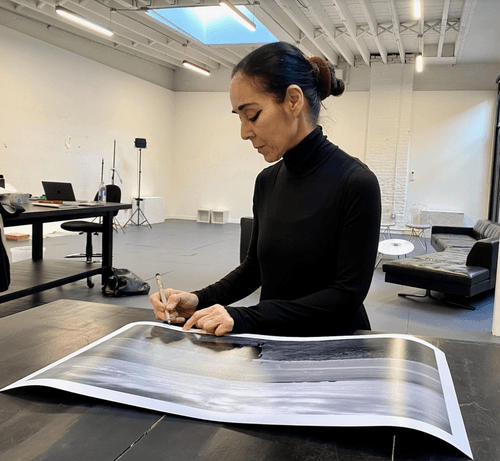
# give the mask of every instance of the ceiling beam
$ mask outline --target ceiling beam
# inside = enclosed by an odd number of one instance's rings
[[[459,31],[455,46],[454,56],[457,58],[457,62],[459,62],[462,55],[464,46],[471,22],[475,9],[478,0],[464,0],[464,3],[461,15]]]
[[[445,37],[446,32],[447,30],[447,26],[448,16],[449,12],[450,0],[445,0],[444,3],[442,17],[441,22],[441,26],[438,44],[437,55],[437,57],[441,57],[442,55]]]
[[[334,5],[342,21],[346,28],[351,39],[355,45],[364,61],[367,66],[370,66],[370,53],[363,38],[357,36],[357,26],[347,4],[345,0],[333,0]]]
[[[296,5],[295,3],[288,0],[275,0],[275,2],[283,11],[300,29],[309,40],[318,48],[328,61],[334,64],[338,64],[338,55],[328,43],[321,32],[313,26],[313,25]]]
[[[336,31],[337,29],[322,6],[319,0],[301,0],[307,6],[308,10],[313,16],[318,23],[325,35],[338,51],[351,66],[354,66],[354,55],[345,41],[342,37],[336,37]],[[333,65],[337,65],[337,62],[333,61]]]
[[[420,3],[421,15],[418,22],[418,52],[422,54],[423,57],[424,49],[424,28],[425,20],[424,22],[425,10],[425,5],[424,0],[420,0]]]
[[[405,53],[406,55],[404,44],[400,32],[400,20],[395,0],[387,0],[393,25],[393,34],[397,44],[400,56],[401,61],[404,65],[405,61]]]
[[[191,53],[190,58],[196,60],[198,64],[216,69],[220,66],[230,68],[235,64],[234,58],[231,54],[221,50],[214,51],[205,45],[196,43],[190,40],[186,37],[175,30],[159,22],[148,14],[147,11],[131,11],[115,11],[112,16],[114,29],[125,36],[142,43],[141,39],[135,39],[135,35],[138,34],[146,39],[148,45],[166,54],[170,54],[176,61],[182,63],[186,50],[185,45],[189,45],[189,49]],[[100,5],[96,2],[92,2],[87,10],[106,14],[106,7]],[[165,28],[167,32],[161,31],[160,27]]]
[[[368,24],[372,35],[375,42],[378,50],[383,62],[387,65],[387,51],[384,43],[380,40],[380,36],[378,32],[378,23],[371,2],[368,0],[360,0],[360,5],[363,11]]]
[[[288,42],[294,43],[301,51],[307,55],[314,55],[314,49],[308,49],[303,41],[304,35],[300,29],[278,6],[273,0],[261,0],[260,5],[253,13],[258,20],[265,26],[267,30],[273,34],[278,40]]]

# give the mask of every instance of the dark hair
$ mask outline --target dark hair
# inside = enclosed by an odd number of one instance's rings
[[[299,85],[308,104],[310,121],[317,124],[322,99],[330,95],[339,96],[343,93],[345,87],[343,81],[336,78],[333,66],[322,58],[318,57],[308,58],[294,45],[284,42],[274,42],[262,46],[250,53],[235,66],[232,73],[232,78],[236,73],[241,72],[250,77],[261,86],[264,91],[272,93],[276,96],[277,102],[282,102],[285,97],[287,88],[293,84]]]

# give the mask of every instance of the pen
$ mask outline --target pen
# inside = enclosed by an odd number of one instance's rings
[[[167,305],[167,301],[165,295],[163,286],[161,278],[159,273],[157,273],[155,277],[157,282],[158,288],[162,301],[165,306]],[[170,315],[167,309],[165,309],[168,324],[171,324]]]

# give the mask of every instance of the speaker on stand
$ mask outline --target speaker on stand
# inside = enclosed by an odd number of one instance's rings
[[[142,164],[142,149],[146,147],[146,139],[142,138],[135,138],[135,146],[138,150],[139,159],[138,160],[138,196],[134,199],[136,202],[136,208],[135,210],[126,223],[125,226],[127,226],[129,222],[137,226],[142,226],[140,225],[147,224],[151,229],[152,227],[141,208],[141,203],[143,200],[140,195],[141,184]],[[137,223],[133,221],[135,215],[137,219]]]

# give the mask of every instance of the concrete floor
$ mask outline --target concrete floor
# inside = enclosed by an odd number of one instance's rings
[[[154,291],[156,287],[154,276],[157,272],[161,273],[165,286],[189,291],[201,288],[223,277],[239,263],[239,250],[240,228],[238,224],[207,224],[184,220],[168,220],[160,224],[153,224],[152,229],[146,226],[130,226],[114,234],[114,267],[127,268],[149,283]],[[374,331],[380,332],[408,334],[475,341],[500,342],[500,338],[491,334],[493,302],[486,302],[475,310],[467,310],[428,299],[407,299],[397,296],[399,292],[422,294],[423,290],[385,283],[382,269],[383,261],[374,271],[374,277],[365,305]],[[0,316],[4,316],[61,298],[105,303],[151,309],[147,296],[137,296],[121,298],[103,297],[98,284],[92,289],[88,289],[84,280],[35,295],[0,304]],[[52,259],[62,258],[67,254],[85,250],[85,239],[84,235],[70,234],[54,236],[50,234],[44,241],[45,257]],[[258,292],[237,304],[248,305],[258,302]],[[29,242],[7,242],[8,247],[29,245]],[[100,250],[100,237],[94,236],[95,251]],[[417,241],[416,250],[408,256],[424,252]],[[81,260],[73,260],[75,264],[86,264]]]

